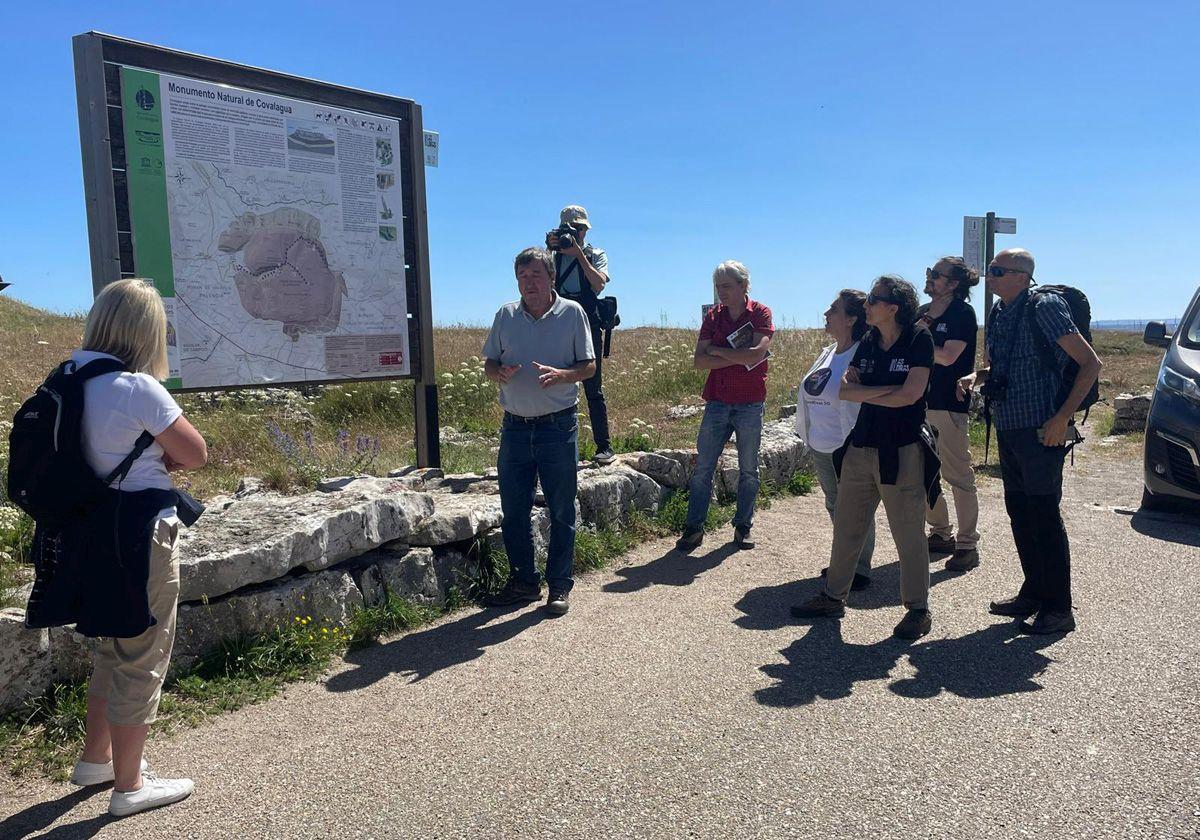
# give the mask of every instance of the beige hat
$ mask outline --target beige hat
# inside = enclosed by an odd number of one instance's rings
[[[575,205],[570,205],[562,209],[560,213],[560,224],[578,225],[590,229],[590,224],[586,209],[581,206]]]

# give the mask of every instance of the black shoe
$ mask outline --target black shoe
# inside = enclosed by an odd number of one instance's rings
[[[860,591],[869,587],[872,581],[870,577],[856,572],[853,579],[851,587],[851,591]],[[827,577],[828,567],[821,569],[820,576],[823,578]]]
[[[932,625],[931,612],[927,609],[909,609],[894,629],[893,635],[899,638],[911,640],[919,639],[929,633]]]
[[[1022,622],[1021,627],[1023,632],[1036,635],[1064,634],[1076,630],[1076,624],[1071,610],[1045,608],[1038,611],[1032,622]]]
[[[945,568],[948,570],[958,572],[965,572],[980,566],[980,561],[977,549],[958,549],[954,553],[951,559],[947,561]]]
[[[1042,607],[1039,600],[1020,595],[1010,598],[991,602],[989,609],[990,614],[1010,617],[1025,618],[1035,613]]]
[[[508,606],[540,600],[540,587],[538,586],[510,579],[500,591],[488,596],[483,599],[484,604],[488,606]]]
[[[593,457],[593,460],[601,466],[611,464],[615,459],[615,455],[609,446],[605,448],[597,451]]]
[[[563,615],[567,613],[569,609],[569,592],[564,590],[551,590],[548,597],[546,605],[546,611],[551,614],[556,615]]]
[[[746,550],[755,548],[755,543],[750,538],[750,526],[737,526],[734,531],[734,543],[740,549]]]
[[[845,607],[842,602],[821,593],[804,603],[792,607],[790,611],[793,617],[802,619],[821,618],[844,618]]]
[[[941,556],[954,553],[956,549],[956,541],[953,539],[945,538],[934,535],[928,536],[928,549],[930,556],[937,555]]]
[[[691,552],[702,544],[704,536],[703,530],[696,530],[692,531],[685,531],[683,535],[676,541],[675,549],[685,553]]]

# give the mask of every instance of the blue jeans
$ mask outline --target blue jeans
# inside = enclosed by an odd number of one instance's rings
[[[694,473],[689,486],[689,503],[685,530],[693,531],[703,528],[711,500],[713,480],[716,467],[725,445],[735,433],[739,472],[736,509],[733,526],[748,528],[752,525],[755,503],[760,484],[758,462],[764,411],[764,403],[737,404],[709,401],[706,405],[704,415],[697,439],[697,456]]]
[[[573,559],[576,525],[575,504],[577,485],[577,420],[572,409],[556,417],[538,422],[528,422],[507,414],[503,422],[498,460],[499,486],[503,515],[502,534],[513,578],[524,583],[538,586],[539,581],[535,563],[531,514],[539,477],[550,516],[550,534],[546,572],[547,584],[552,591],[569,591],[573,585]]]

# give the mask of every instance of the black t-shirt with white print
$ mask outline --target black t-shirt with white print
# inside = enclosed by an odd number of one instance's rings
[[[862,339],[851,365],[858,368],[860,383],[867,386],[900,386],[906,381],[910,369],[918,367],[932,368],[934,345],[930,333],[924,328],[913,325],[905,328],[890,349],[885,350],[879,345],[879,333],[873,327]],[[912,405],[892,408],[863,402],[856,423],[850,437],[851,444],[859,447],[896,448],[918,442],[921,427],[925,420],[926,402],[923,396]]]
[[[927,400],[927,409],[964,413],[968,411],[970,404],[969,398],[960,400],[957,394],[957,381],[974,370],[977,341],[977,319],[974,309],[963,300],[955,299],[941,316],[935,319],[929,319],[928,327],[936,347],[940,348],[949,340],[965,341],[966,346],[954,363],[947,366],[935,365],[931,372]],[[919,319],[927,313],[932,304],[925,304],[917,311]]]

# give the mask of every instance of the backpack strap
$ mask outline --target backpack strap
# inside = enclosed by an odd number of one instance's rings
[[[84,381],[102,375],[119,372],[128,372],[128,367],[123,361],[113,358],[99,358],[91,361],[81,366],[76,366],[73,361],[64,362],[64,370],[67,366],[71,368],[68,372]]]
[[[127,475],[133,464],[154,441],[154,436],[144,430],[135,442],[133,449],[104,480],[105,486],[110,485],[115,481],[123,481]]]
[[[1054,346],[1049,340],[1041,326],[1036,319],[1036,306],[1040,297],[1045,294],[1053,294],[1053,292],[1038,292],[1031,289],[1029,298],[1025,305],[1026,310],[1025,315],[1041,362],[1044,368],[1050,371],[1061,373],[1054,350]]]

